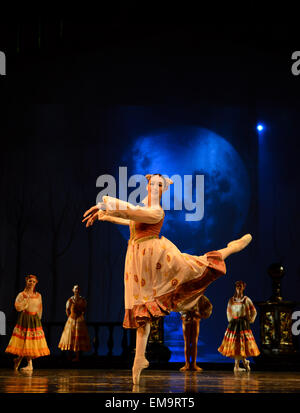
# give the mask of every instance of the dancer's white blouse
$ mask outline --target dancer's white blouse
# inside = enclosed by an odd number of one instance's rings
[[[251,324],[255,321],[257,313],[252,301],[249,297],[245,296],[240,300],[238,300],[233,297],[229,300],[227,307],[227,318],[229,322],[234,319],[242,318],[246,318]]]
[[[40,319],[41,319],[42,315],[42,299],[41,294],[36,292],[36,293],[31,296],[30,296],[26,293],[23,291],[24,292],[20,292],[16,298],[15,303],[15,307],[18,312],[25,311],[32,313],[37,313]]]
[[[141,222],[149,224],[154,224],[160,221],[164,217],[164,213],[163,209],[159,206],[148,206],[148,200],[147,196],[143,201],[146,206],[136,206],[130,203],[108,196],[104,196],[103,199],[106,209],[106,211],[103,215],[103,220],[118,224],[125,225],[130,225],[130,220]],[[101,208],[101,202],[97,205]]]

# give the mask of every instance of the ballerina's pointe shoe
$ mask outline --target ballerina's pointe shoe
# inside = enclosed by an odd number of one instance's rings
[[[238,252],[245,248],[252,240],[252,238],[251,234],[247,234],[237,240],[232,241],[227,244],[227,248],[228,247],[232,248],[234,252]]]
[[[234,367],[234,372],[242,372],[246,371],[246,369],[239,367]]]
[[[33,367],[28,365],[27,366],[20,369],[21,371],[25,372],[29,372],[33,371]]]
[[[244,365],[247,372],[251,371],[250,364],[249,360],[245,360],[245,361]]]
[[[149,365],[149,363],[147,359],[145,358],[137,358],[139,359],[135,359],[134,364],[132,370],[132,375],[133,383],[134,385],[138,385],[140,380],[140,375],[143,369],[147,368]]]

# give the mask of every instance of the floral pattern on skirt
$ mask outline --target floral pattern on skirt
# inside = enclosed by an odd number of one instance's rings
[[[212,251],[200,256],[195,256],[183,253],[170,241],[164,237],[146,240],[140,243],[129,242],[125,263],[124,279],[125,289],[125,315],[123,323],[123,328],[137,328],[155,318],[167,315],[172,311],[180,311],[191,308],[188,306],[194,299],[194,303],[203,294],[210,283],[226,273],[226,267],[221,255],[218,251]]]

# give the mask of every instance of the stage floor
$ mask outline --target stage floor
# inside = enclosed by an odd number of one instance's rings
[[[161,370],[143,370],[139,387],[131,384],[131,370],[107,370],[47,369],[34,370],[31,375],[7,369],[0,369],[0,393],[36,393],[40,394],[45,393],[59,394],[74,393],[88,394],[105,393],[218,393],[289,393],[300,394],[300,372],[265,372],[257,371],[234,373],[230,371],[205,371],[198,373]]]

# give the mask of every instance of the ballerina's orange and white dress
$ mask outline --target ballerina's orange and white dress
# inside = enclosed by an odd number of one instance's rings
[[[165,215],[163,209],[159,206],[147,206],[147,198],[143,202],[146,206],[138,206],[104,195],[103,200],[106,210],[102,212],[100,220],[107,221],[117,224],[128,225],[130,229],[130,235],[125,262],[124,280],[125,288],[125,314],[123,324],[123,328],[137,328],[155,318],[167,315],[172,311],[185,311],[193,308],[210,283],[214,281],[226,273],[225,263],[220,252],[216,251],[207,252],[203,255],[196,256],[183,253],[169,240],[160,234]]]

